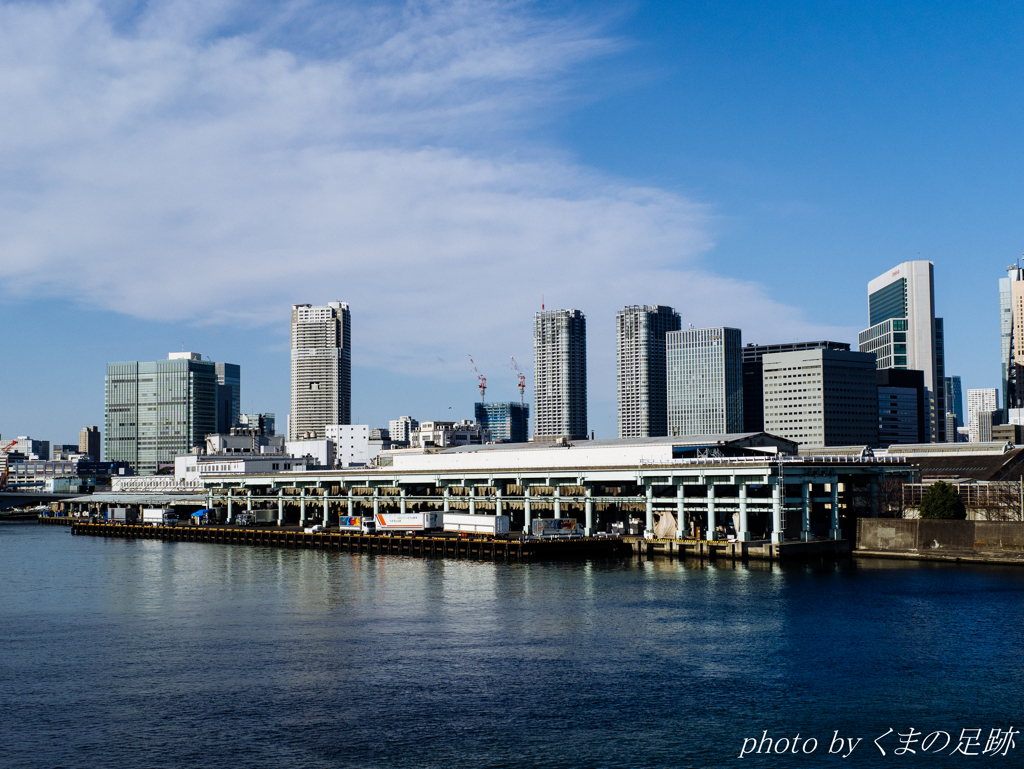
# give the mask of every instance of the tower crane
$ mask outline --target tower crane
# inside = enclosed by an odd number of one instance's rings
[[[511,368],[517,373],[518,379],[518,386],[520,393],[521,406],[523,405],[524,399],[524,394],[526,382],[526,377],[517,365],[513,356],[511,359]]]
[[[487,386],[486,382],[487,382],[486,378],[479,372],[471,355],[469,355],[470,360],[473,370],[476,374],[479,381],[479,387],[481,395],[481,403],[485,403],[485,391]]]

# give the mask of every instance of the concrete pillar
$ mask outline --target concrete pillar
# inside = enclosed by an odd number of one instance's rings
[[[594,532],[593,517],[592,489],[589,485],[585,487],[585,534],[590,537]]]
[[[279,489],[278,496],[278,506],[277,525],[282,526],[284,522],[283,488]]]
[[[227,502],[227,522],[231,524],[233,517],[233,489],[229,487],[228,491]]]
[[[450,489],[447,485],[443,489],[443,512],[446,513],[450,511]]]
[[[406,512],[406,497],[407,493],[405,487],[400,487],[400,513],[405,514]]]
[[[841,534],[839,526],[839,505],[838,501],[839,485],[838,477],[834,477],[830,479],[831,493],[831,524],[830,539],[837,540],[841,538]]]
[[[468,511],[470,515],[476,515],[476,489],[475,485],[470,485],[469,504],[469,509]]]
[[[306,488],[303,487],[300,491],[300,524],[305,527],[306,524]]]
[[[645,531],[653,531],[654,527],[653,516],[653,486],[648,483],[645,484],[646,506],[646,510]]]
[[[353,496],[351,487],[345,490],[347,493],[347,513],[348,517],[354,517],[354,503]]]
[[[685,512],[684,504],[685,500],[684,495],[684,488],[683,484],[676,483],[676,494],[677,504],[676,508],[677,526],[677,538],[682,540],[685,536],[685,524],[684,520]]]
[[[247,512],[252,512],[252,489],[247,487]]]
[[[737,534],[739,541],[750,541],[751,537],[749,529],[747,503],[747,484],[742,482],[739,486],[739,516],[740,530]]]
[[[530,486],[528,485],[524,487],[524,534],[531,534],[532,519],[531,510],[531,503]]]
[[[716,514],[714,496],[714,486],[711,482],[706,484],[707,492],[707,517],[708,521],[707,536],[707,541],[712,542],[717,540]]]
[[[329,488],[324,486],[323,503],[323,513],[322,524],[325,528],[329,525],[330,513],[330,501]]]
[[[783,539],[782,520],[782,509],[784,490],[779,478],[773,486],[773,498],[772,527],[771,542],[774,544],[782,543]]]
[[[561,499],[560,495],[561,491],[561,487],[557,485],[553,486],[553,499],[554,519],[561,519]]]
[[[811,497],[812,483],[805,481],[802,485],[802,540],[806,542],[812,540],[812,533],[810,529]]]
[[[503,485],[500,481],[496,486],[495,513],[498,517],[503,514]]]
[[[375,519],[379,512],[379,487],[373,487],[373,514]]]

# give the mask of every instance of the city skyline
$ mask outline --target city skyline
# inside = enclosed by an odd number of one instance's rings
[[[685,324],[741,327],[756,344],[823,338],[854,343],[863,325],[862,298],[844,290],[901,261],[927,258],[937,265],[936,305],[945,313],[948,372],[963,374],[966,389],[1000,384],[992,281],[1021,250],[1017,219],[1023,153],[1008,126],[1022,101],[1006,84],[1023,65],[1011,50],[1019,24],[992,13],[949,40],[941,32],[957,21],[946,8],[899,9],[866,26],[859,10],[820,9],[837,38],[795,8],[784,8],[765,25],[753,9],[641,5],[626,12],[598,2],[574,15],[525,6],[436,8],[409,17],[385,9],[376,39],[356,35],[340,48],[330,39],[338,11],[314,2],[285,35],[266,15],[197,8],[189,26],[172,24],[158,2],[136,10],[84,4],[89,22],[67,23],[60,3],[9,11],[0,34],[11,49],[31,51],[41,70],[54,72],[54,88],[13,90],[4,96],[12,173],[5,176],[6,203],[0,302],[9,350],[33,375],[0,382],[2,402],[18,405],[0,416],[2,434],[44,434],[70,444],[78,427],[102,420],[99,390],[64,384],[93,381],[105,360],[147,359],[182,344],[247,368],[246,409],[288,413],[287,379],[279,374],[288,339],[279,330],[291,302],[352,298],[363,327],[355,346],[353,420],[380,423],[400,412],[471,418],[473,385],[460,362],[471,349],[499,399],[516,399],[514,380],[501,379],[507,355],[529,360],[530,338],[517,320],[542,302],[586,311],[592,340],[609,338],[622,305],[648,303],[677,307]],[[588,423],[601,437],[616,435],[614,350],[591,344]],[[453,312],[439,307],[469,277],[503,289]],[[940,66],[958,51],[970,53],[970,69]],[[151,44],[174,53],[158,67],[148,53]],[[217,52],[240,43],[246,54],[226,62]],[[427,83],[420,91],[388,92],[394,83]],[[187,254],[202,270],[171,270]],[[435,57],[419,57],[424,40],[436,40]],[[87,104],[74,97],[84,88],[99,95]],[[386,56],[400,40],[409,57]],[[357,71],[354,91],[341,73]],[[779,39],[797,41],[776,56]],[[969,104],[951,94],[976,93]]]

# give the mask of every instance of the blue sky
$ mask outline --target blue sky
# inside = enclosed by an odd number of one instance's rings
[[[471,417],[476,388],[468,353],[488,378],[492,400],[518,398],[509,355],[532,375],[531,321],[543,294],[548,307],[578,307],[588,315],[591,426],[601,438],[615,435],[613,312],[627,303],[670,303],[693,325],[739,325],[747,343],[828,337],[852,342],[866,322],[866,282],[898,262],[919,257],[936,262],[936,308],[946,320],[948,372],[962,375],[965,388],[998,385],[997,279],[1022,248],[1022,11],[1012,4],[848,3],[390,3],[82,2],[0,3],[0,310],[7,364],[0,382],[0,432],[72,443],[81,425],[102,423],[105,362],[160,358],[182,347],[242,366],[244,404],[283,416],[288,410],[288,319],[291,302],[349,301],[353,309],[353,416],[376,426],[403,413],[422,418]]]

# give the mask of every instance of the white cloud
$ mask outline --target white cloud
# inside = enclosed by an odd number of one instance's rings
[[[506,366],[510,352],[529,364],[532,315],[545,292],[549,306],[578,307],[590,318],[591,388],[596,399],[613,397],[613,315],[625,303],[667,303],[679,308],[686,322],[756,327],[759,342],[838,331],[807,325],[795,310],[774,303],[754,284],[717,276],[702,267],[714,221],[706,207],[662,190],[638,188],[579,166],[556,152],[531,146],[523,129],[569,94],[562,85],[587,61],[620,46],[583,21],[545,18],[531,4],[478,2],[420,3],[335,12],[332,4],[298,3],[270,6],[253,15],[248,4],[181,1],[151,4],[140,18],[122,18],[94,2],[0,5],[0,289],[10,294],[63,297],[142,318],[247,323],[285,322],[291,302],[345,300],[353,306],[356,363],[444,377],[471,350],[483,366]]]

